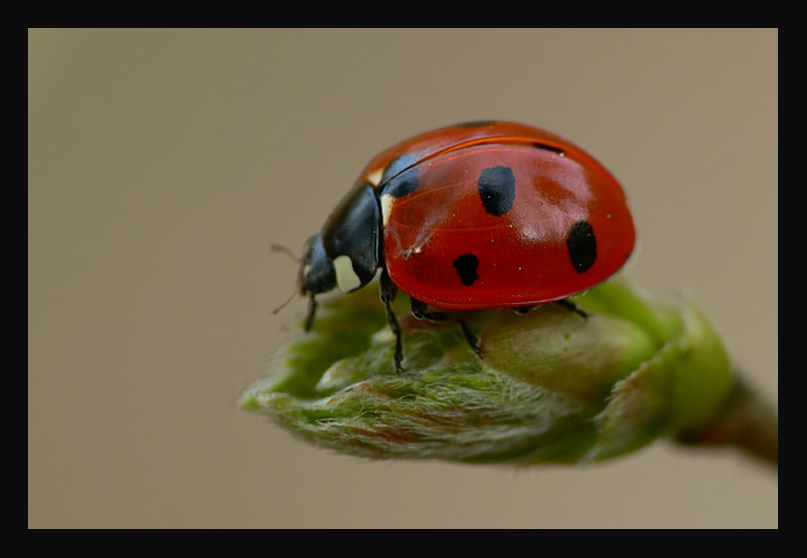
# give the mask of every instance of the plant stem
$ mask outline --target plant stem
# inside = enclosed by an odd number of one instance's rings
[[[771,405],[738,374],[736,384],[721,416],[711,427],[682,433],[677,438],[677,442],[690,446],[705,447],[727,446],[736,448],[778,470],[778,410]]]

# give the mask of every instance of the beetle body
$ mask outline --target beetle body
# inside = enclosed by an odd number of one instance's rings
[[[308,240],[300,276],[301,292],[311,300],[307,328],[311,325],[316,307],[314,296],[337,287],[346,293],[365,286],[382,269],[382,292],[393,329],[398,329],[388,305],[397,287],[418,302],[416,316],[433,319],[444,314],[423,312],[424,306],[456,311],[509,307],[520,308],[561,300],[602,282],[621,268],[634,248],[636,230],[621,186],[609,172],[584,150],[556,135],[531,126],[510,122],[490,121],[451,126],[416,136],[379,154],[366,166],[353,187],[329,217],[321,233]]]

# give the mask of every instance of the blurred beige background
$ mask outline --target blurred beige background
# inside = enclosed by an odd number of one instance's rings
[[[420,131],[464,120],[502,118],[535,124],[570,137],[605,163],[625,183],[637,222],[642,247],[627,272],[657,296],[671,298],[685,288],[702,303],[753,382],[775,399],[778,391],[778,32],[774,30],[295,30],[215,31],[109,30],[28,30],[28,527],[778,527],[778,486],[774,476],[730,452],[694,453],[660,443],[630,457],[597,467],[513,469],[424,462],[368,462],[312,448],[234,404],[241,389],[262,372],[269,357],[305,304],[298,300],[277,317],[269,313],[295,289],[296,264],[268,250],[272,241],[300,249],[375,152]]]

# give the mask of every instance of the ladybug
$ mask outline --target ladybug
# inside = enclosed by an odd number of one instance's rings
[[[481,355],[477,340],[456,311],[512,307],[521,311],[558,300],[575,309],[565,298],[599,284],[620,269],[629,257],[635,244],[635,229],[623,189],[610,172],[584,150],[555,134],[528,125],[503,121],[477,121],[442,128],[413,137],[379,154],[364,168],[355,184],[330,215],[320,233],[307,240],[299,276],[300,293],[310,299],[305,329],[311,329],[316,311],[316,295],[338,288],[345,293],[358,290],[372,281],[380,268],[380,292],[389,325],[396,336],[394,367],[401,371],[403,358],[401,330],[390,305],[398,289],[410,296],[412,312],[417,319],[458,322],[472,350]]]

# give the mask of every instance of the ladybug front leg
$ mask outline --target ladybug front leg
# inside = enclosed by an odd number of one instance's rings
[[[440,322],[453,321],[457,322],[460,326],[467,342],[476,355],[481,358],[482,352],[478,345],[478,337],[472,332],[463,319],[449,316],[446,312],[428,312],[428,304],[410,297],[412,314],[415,318],[423,320],[424,319],[433,322]]]
[[[397,288],[392,282],[386,269],[383,268],[380,279],[380,297],[385,307],[387,320],[390,328],[395,335],[396,341],[394,360],[395,371],[398,373],[402,371],[403,350],[402,335],[399,323],[391,307],[391,304],[397,293]]]
[[[312,329],[315,316],[317,308],[317,303],[315,297],[313,293],[311,293],[308,298],[309,298],[308,312],[304,324],[304,330],[307,332]]]

